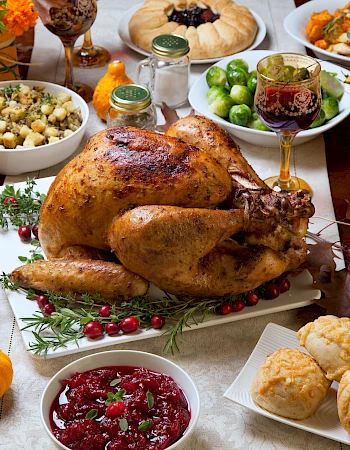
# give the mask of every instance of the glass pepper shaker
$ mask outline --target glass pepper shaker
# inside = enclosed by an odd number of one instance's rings
[[[152,102],[149,90],[143,86],[133,84],[129,84],[114,88],[110,97],[110,107],[107,114],[107,127],[129,126],[151,130],[155,129],[157,121],[157,116],[155,107]]]
[[[150,57],[140,62],[137,69],[137,76],[138,82],[142,84],[140,81],[142,76],[143,69],[148,68],[149,72],[147,79],[145,83],[152,95],[154,103],[159,106],[164,102],[171,108],[179,107],[187,102],[189,88],[190,66],[190,59],[188,55],[190,49],[188,41],[185,37],[174,34],[166,34],[155,37],[152,42],[152,53]]]

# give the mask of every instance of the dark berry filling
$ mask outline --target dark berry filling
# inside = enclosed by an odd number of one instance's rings
[[[216,14],[210,9],[205,9],[195,6],[187,10],[181,11],[173,11],[169,18],[169,22],[176,22],[183,25],[197,27],[202,24],[209,22],[213,22],[220,18],[220,14]]]
[[[180,438],[188,427],[190,420],[190,414],[188,402],[182,390],[170,376],[148,370],[144,368],[116,366],[97,369],[82,373],[77,373],[71,378],[63,380],[64,385],[51,406],[50,415],[51,428],[56,438],[67,447],[74,450],[110,450],[135,449],[156,450],[165,449]]]

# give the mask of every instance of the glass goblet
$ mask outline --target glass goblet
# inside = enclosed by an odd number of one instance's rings
[[[292,192],[302,189],[312,192],[308,183],[301,179],[290,175],[290,157],[293,141],[297,133],[308,128],[318,115],[321,106],[320,65],[315,59],[305,55],[289,53],[279,53],[264,58],[257,63],[257,85],[254,102],[256,111],[262,122],[276,133],[279,139],[280,147],[280,175],[268,178],[265,182],[268,186],[277,191]]]
[[[74,67],[85,68],[95,68],[103,66],[108,62],[110,58],[110,54],[107,49],[102,47],[93,45],[91,37],[91,30],[88,30],[84,35],[83,45],[74,49],[72,62]]]
[[[72,61],[72,53],[74,45],[78,37],[88,31],[92,25],[96,17],[97,11],[97,7],[96,0],[67,0],[65,6],[58,8],[54,7],[50,8],[50,15],[51,19],[50,23],[45,24],[48,30],[59,37],[63,44],[65,52],[66,75],[63,85],[76,92],[84,98],[84,100],[89,101],[92,99],[93,89],[86,84],[74,82],[73,78]]]

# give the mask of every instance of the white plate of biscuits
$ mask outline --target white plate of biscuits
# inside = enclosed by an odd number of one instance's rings
[[[129,22],[132,17],[138,10],[142,6],[142,2],[130,8],[124,13],[120,19],[118,26],[118,33],[120,37],[127,46],[133,50],[143,55],[148,56],[150,55],[150,53],[136,45],[132,40],[129,31]],[[257,24],[257,31],[253,43],[248,47],[244,50],[251,50],[259,46],[264,39],[266,35],[266,26],[264,22],[260,16],[256,13],[250,9],[249,10]],[[211,64],[219,61],[224,57],[222,56],[217,57],[206,59],[192,59],[191,62],[193,64]],[[237,52],[228,55],[226,56],[231,56]]]
[[[305,356],[309,357],[308,351],[300,345],[295,331],[286,328],[270,322],[266,327],[251,355],[240,373],[232,384],[227,390],[224,395],[228,399],[240,405],[244,406],[257,413],[283,423],[345,444],[350,445],[350,434],[343,428],[338,415],[337,401],[338,385],[337,381],[332,382],[323,401],[313,414],[306,418],[301,420],[290,419],[273,413],[262,407],[254,401],[251,394],[256,392],[256,382],[261,375],[261,369],[269,362],[269,358],[280,351],[293,349],[293,352],[300,351]],[[341,384],[345,382],[347,377],[350,373],[348,370],[343,377]],[[315,352],[312,343],[309,347],[310,351]],[[317,322],[320,318],[311,324],[311,328]],[[326,324],[329,330],[333,324]],[[349,390],[350,384],[342,390]],[[312,336],[311,331],[308,329],[308,336]],[[338,402],[343,402],[345,398],[340,398]],[[327,355],[325,351],[325,359],[321,363],[327,360]],[[281,396],[286,400],[288,394]],[[280,392],[275,396],[281,398]],[[329,370],[325,369],[325,371],[329,376]],[[331,319],[334,316],[324,316]],[[299,332],[298,337],[302,343]],[[312,355],[318,359],[318,355]],[[265,390],[260,390],[261,394]]]

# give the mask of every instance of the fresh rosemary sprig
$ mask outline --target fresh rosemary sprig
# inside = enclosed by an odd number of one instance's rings
[[[39,218],[40,209],[44,199],[45,199],[45,194],[35,191],[35,186],[36,184],[35,179],[28,179],[26,182],[26,186],[22,192],[19,188],[17,192],[12,185],[7,185],[0,193],[0,228],[8,228],[9,224],[19,227],[23,225],[27,225],[31,226],[38,222]],[[6,203],[5,200],[9,197],[15,197],[16,202],[10,202]]]
[[[5,94],[5,96],[8,101],[11,100],[11,97],[13,93],[21,91],[20,90],[20,85],[13,86],[13,88],[11,84],[7,87],[2,89],[1,91],[4,96]]]
[[[331,20],[328,24],[323,27],[323,32],[324,36],[325,36],[330,33],[330,32],[335,25],[340,22],[343,18],[349,14],[349,10],[345,10],[344,12],[337,17]]]

